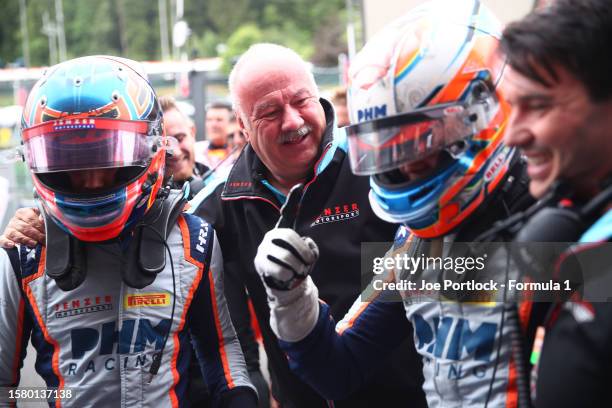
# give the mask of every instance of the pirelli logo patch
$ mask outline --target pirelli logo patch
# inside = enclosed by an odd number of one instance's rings
[[[162,306],[166,306],[170,304],[170,295],[166,293],[149,293],[147,294],[134,294],[125,296],[124,302],[124,306],[126,309],[138,307],[147,307]]]

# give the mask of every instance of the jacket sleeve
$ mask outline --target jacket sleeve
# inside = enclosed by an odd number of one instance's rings
[[[378,300],[363,303],[358,298],[343,320],[336,326],[328,305],[321,301],[318,320],[314,329],[305,339],[294,343],[279,341],[280,346],[286,353],[291,369],[325,398],[333,400],[345,398],[363,385],[368,378],[368,373],[373,372],[390,352],[398,347],[411,334],[410,325],[405,316],[402,302],[386,302]]]
[[[241,349],[233,327],[231,321],[224,294],[223,283],[223,261],[221,251],[215,233],[212,231],[212,244],[210,250],[211,254],[198,288],[195,293],[189,313],[189,319],[193,345],[213,398],[215,406],[230,407],[238,406],[243,407],[257,407],[257,394],[249,379]]]
[[[240,274],[240,261],[239,257],[226,256],[223,263],[225,295],[233,324],[240,342],[249,372],[260,372],[259,353],[259,346],[255,339],[251,324],[251,317],[248,305],[248,296],[246,292],[244,282]],[[224,184],[210,184],[202,192],[191,201],[192,207],[190,211],[211,223],[216,231],[221,247],[230,250],[236,245],[237,240],[232,237],[232,230],[228,225],[232,220],[227,220],[222,201],[220,197]]]
[[[0,250],[0,387],[18,386],[20,378],[20,370],[23,365],[31,329],[31,323],[26,312],[25,302],[17,279],[19,264],[18,249]]]

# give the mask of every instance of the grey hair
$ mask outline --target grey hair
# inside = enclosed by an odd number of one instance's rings
[[[243,66],[249,67],[249,63],[254,57],[267,56],[277,56],[288,59],[294,60],[298,63],[297,67],[302,67],[306,71],[318,98],[319,91],[314,78],[310,64],[305,61],[302,57],[293,50],[287,47],[271,43],[258,43],[250,46],[248,50],[242,54],[232,69],[229,76],[228,84],[231,102],[235,111],[241,118],[245,126],[250,126],[248,118],[240,106],[237,95],[236,90]]]

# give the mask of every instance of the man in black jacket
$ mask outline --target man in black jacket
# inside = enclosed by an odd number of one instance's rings
[[[230,90],[241,126],[249,141],[228,176],[210,184],[192,201],[192,211],[210,219],[219,235],[225,261],[226,294],[233,321],[241,341],[249,369],[258,364],[257,348],[250,330],[247,303],[247,291],[252,301],[261,327],[271,373],[273,394],[283,407],[327,407],[327,402],[291,372],[269,324],[269,311],[264,288],[253,264],[257,248],[266,232],[274,227],[279,217],[279,211],[291,186],[302,182],[305,186],[294,227],[300,234],[309,236],[318,244],[321,254],[320,261],[312,274],[320,289],[320,295],[330,306],[335,317],[343,316],[360,291],[360,249],[362,241],[390,241],[397,226],[380,221],[373,213],[368,202],[369,183],[367,179],[353,176],[349,167],[344,133],[335,127],[333,109],[330,103],[320,98],[313,77],[304,61],[290,49],[270,44],[260,44],[254,46],[241,57],[230,76]],[[384,371],[373,375],[375,379],[344,401],[335,401],[335,406],[390,406],[397,392],[410,397],[415,407],[425,406],[421,385],[422,381],[421,366],[410,340],[406,341],[385,365]]]

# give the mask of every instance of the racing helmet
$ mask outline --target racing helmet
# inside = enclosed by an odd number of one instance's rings
[[[349,105],[351,126],[347,127],[350,163],[354,174],[371,176],[370,203],[375,213],[386,221],[405,224],[415,235],[425,238],[438,237],[449,233],[478,208],[506,176],[514,152],[502,144],[503,133],[509,114],[509,106],[495,87],[503,71],[504,62],[497,52],[498,41],[501,35],[501,26],[492,13],[478,0],[440,0],[423,4],[385,27],[356,56],[349,70]],[[435,164],[418,176],[407,178],[402,169],[432,160]]]
[[[125,231],[129,231],[150,209],[163,182],[166,144],[161,112],[155,92],[134,61],[108,56],[89,56],[66,61],[50,68],[34,86],[27,98],[22,118],[22,135],[25,160],[31,171],[36,194],[46,215],[61,228],[79,240],[89,242],[105,241],[118,237]],[[106,181],[97,188],[84,188],[75,186],[75,180],[101,173]]]

